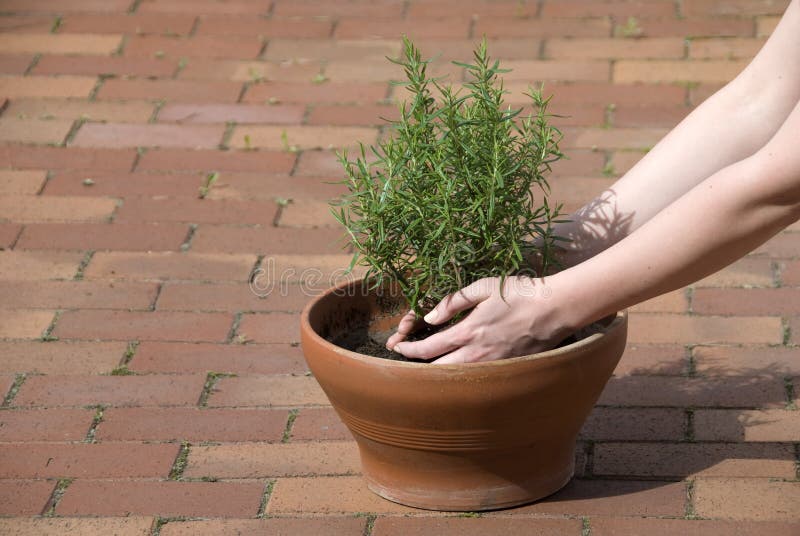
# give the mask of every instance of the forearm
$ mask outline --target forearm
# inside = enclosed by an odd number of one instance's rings
[[[686,285],[718,270],[749,252],[797,219],[800,202],[796,190],[797,177],[764,176],[760,158],[749,158],[720,171],[693,189],[642,226],[640,230],[587,261],[548,278],[553,295],[566,310],[562,312],[572,328],[581,327],[616,311]]]
[[[563,244],[562,262],[569,267],[587,259],[629,235],[682,195],[719,170],[753,154],[772,137],[787,117],[800,96],[800,3],[796,0],[789,7],[775,32],[750,65],[733,81],[692,112],[629,171],[608,190],[567,218],[572,221],[555,226],[555,234],[573,240]],[[612,228],[607,225],[612,221],[616,223]]]

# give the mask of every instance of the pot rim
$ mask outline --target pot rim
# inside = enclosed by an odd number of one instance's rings
[[[582,353],[590,351],[595,347],[600,345],[612,332],[620,328],[626,321],[628,314],[627,309],[615,313],[614,317],[603,332],[595,333],[568,345],[537,353],[483,362],[435,365],[437,370],[463,370],[464,368],[475,369],[494,367],[508,367],[522,362],[556,358],[567,354]],[[354,280],[348,280],[330,288],[316,296],[305,305],[301,314],[301,333],[312,339],[314,343],[321,345],[342,356],[367,364],[379,364],[386,367],[409,368],[431,368],[432,362],[412,362],[391,360],[360,353],[338,346],[319,335],[310,324],[309,318],[311,310],[324,298],[350,285],[362,282],[366,277],[361,277]]]

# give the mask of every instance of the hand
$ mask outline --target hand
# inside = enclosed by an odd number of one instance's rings
[[[411,358],[429,359],[439,357],[432,363],[447,364],[486,361],[529,354],[553,348],[571,332],[559,313],[557,304],[544,280],[520,276],[510,277],[503,282],[502,298],[500,291],[500,277],[482,279],[444,298],[424,319],[429,324],[438,325],[446,322],[459,312],[473,309],[463,320],[423,340],[410,342],[404,340],[418,324],[412,311],[401,320],[397,332],[387,342],[386,347]]]

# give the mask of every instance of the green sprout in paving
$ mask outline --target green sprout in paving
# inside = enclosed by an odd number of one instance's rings
[[[335,217],[346,229],[355,252],[350,269],[357,263],[367,266],[375,288],[395,282],[418,314],[430,308],[447,295],[479,279],[494,276],[502,278],[528,269],[528,259],[538,257],[541,271],[553,264],[553,245],[559,239],[550,232],[560,207],[550,207],[545,196],[549,189],[545,176],[552,164],[563,156],[558,146],[562,133],[549,124],[548,99],[543,97],[541,90],[529,90],[532,113],[522,117],[521,110],[504,106],[504,86],[498,75],[507,72],[488,57],[485,39],[475,50],[473,64],[453,62],[466,69],[472,80],[457,90],[426,74],[429,60],[423,60],[420,51],[405,38],[403,58],[389,61],[403,66],[407,80],[401,83],[412,95],[401,107],[400,120],[391,122],[390,135],[376,146],[361,146],[360,155],[351,161],[346,153],[339,154],[349,191],[331,207]]]

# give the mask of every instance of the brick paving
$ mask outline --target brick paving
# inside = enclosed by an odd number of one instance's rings
[[[800,534],[800,226],[794,225],[746,258],[699,283],[633,308],[629,348],[579,439],[577,478],[561,492],[535,505],[469,517],[418,511],[378,499],[361,482],[355,445],[307,371],[298,346],[297,318],[306,297],[295,280],[259,299],[246,285],[256,269],[333,272],[348,260],[324,203],[342,189],[328,182],[341,176],[332,150],[378,139],[402,89],[389,85],[398,72],[383,59],[399,52],[401,32],[411,34],[427,54],[465,60],[481,34],[491,39],[490,50],[514,70],[507,78],[510,102],[520,102],[527,83],[547,82],[570,159],[557,166],[552,183],[556,198],[573,209],[631,167],[665,132],[742,68],[772,31],[788,0],[0,0],[0,497],[0,534],[265,534],[318,535],[506,534],[612,535],[627,534],[779,535]],[[432,70],[457,81],[464,73],[440,60]]]

